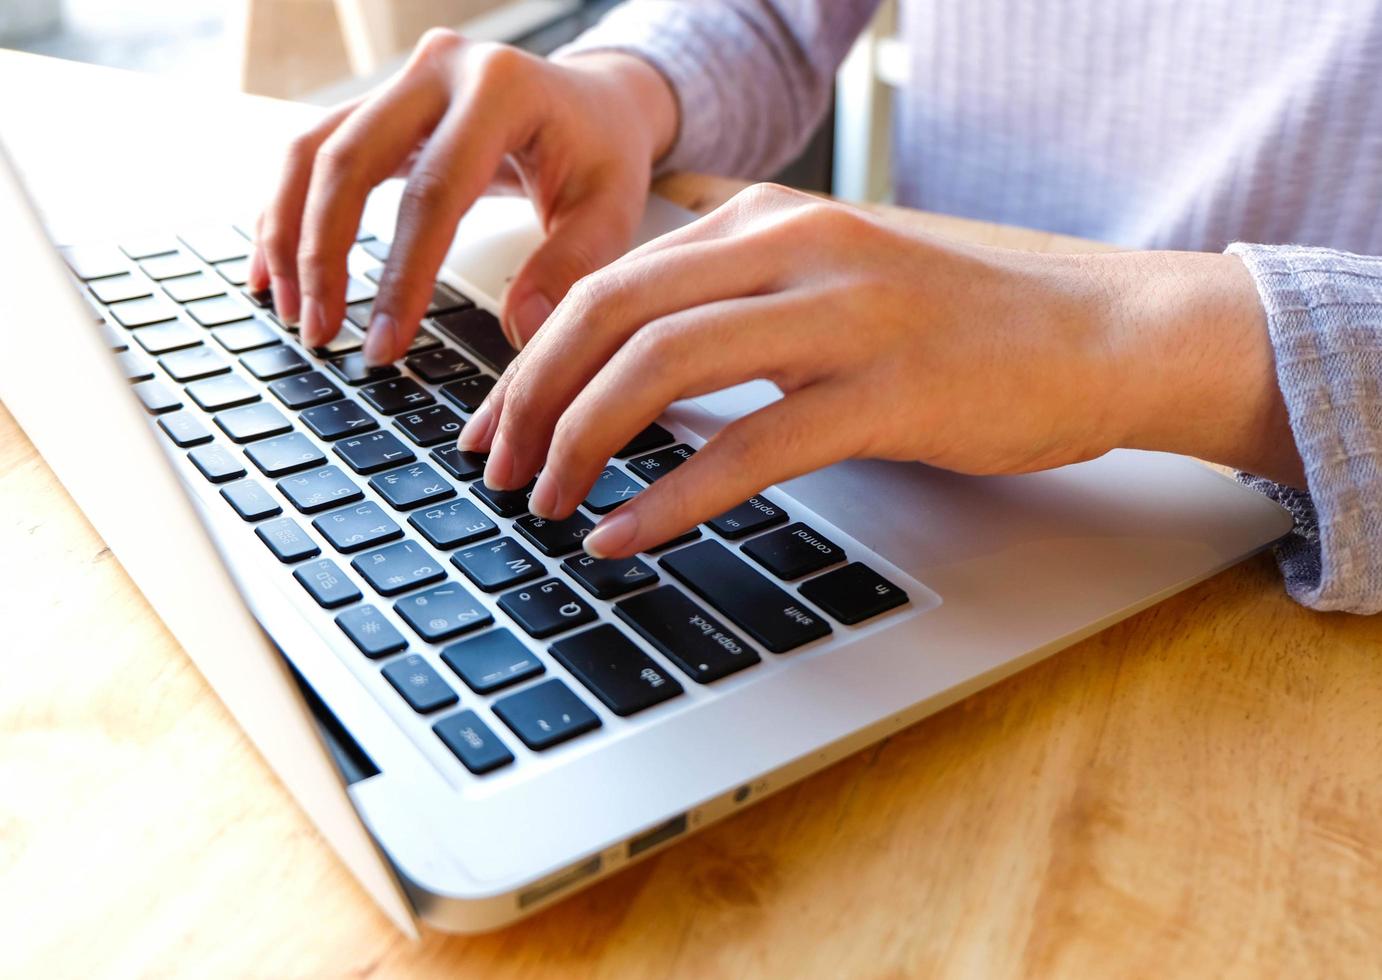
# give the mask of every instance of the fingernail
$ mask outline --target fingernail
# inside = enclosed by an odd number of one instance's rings
[[[365,363],[368,367],[381,367],[392,363],[395,358],[395,351],[397,340],[397,332],[396,325],[392,317],[386,314],[378,314],[373,317],[367,331],[362,350]]]
[[[557,480],[548,470],[544,470],[540,476],[529,498],[529,510],[533,515],[551,520],[555,515],[560,502],[560,490]]]
[[[545,322],[554,309],[553,305],[542,293],[534,292],[520,304],[515,316],[515,337],[509,338],[515,349],[521,349]]]
[[[300,296],[296,282],[286,277],[279,276],[271,278],[271,286],[274,298],[275,311],[284,324],[291,327],[298,325],[300,314]]]
[[[473,452],[480,448],[490,435],[494,420],[494,416],[487,398],[466,423],[458,438],[458,446],[462,451]]]
[[[484,483],[488,488],[498,490],[509,489],[513,474],[514,462],[513,455],[502,433],[495,438],[488,457],[484,474]]]
[[[594,558],[607,558],[618,552],[626,550],[635,539],[638,529],[638,521],[636,513],[628,505],[603,520],[584,538],[583,545],[585,551]]]
[[[303,300],[301,308],[301,318],[300,337],[304,345],[311,348],[320,347],[325,341],[325,322],[320,306],[310,296]]]

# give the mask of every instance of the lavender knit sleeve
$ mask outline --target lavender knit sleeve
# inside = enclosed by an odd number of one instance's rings
[[[1281,501],[1296,517],[1296,529],[1277,550],[1289,594],[1311,608],[1372,614],[1382,610],[1382,258],[1360,256],[1322,248],[1234,244],[1228,251],[1242,259],[1254,278],[1265,307],[1278,377],[1296,442],[1305,466],[1309,495],[1249,475],[1242,479]]]
[[[828,106],[835,71],[880,0],[629,0],[615,8],[596,26],[554,54],[556,58],[592,50],[621,50],[649,60],[669,81],[678,99],[680,115],[679,137],[659,169],[704,171],[757,179],[771,174],[799,153]]]

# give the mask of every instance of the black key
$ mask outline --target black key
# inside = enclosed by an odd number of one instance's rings
[[[161,284],[164,291],[171,298],[180,303],[184,303],[224,295],[225,291],[224,283],[202,272],[195,272],[193,274],[165,280]]]
[[[486,592],[494,592],[545,575],[545,568],[539,560],[525,549],[513,538],[506,537],[458,552],[450,560],[479,588]]]
[[[362,553],[352,560],[352,565],[380,595],[393,595],[408,589],[437,582],[446,576],[444,571],[427,552],[414,542],[404,541]]]
[[[546,670],[539,659],[510,630],[498,628],[457,642],[446,647],[441,653],[442,660],[456,672],[475,693],[486,694],[542,673]]]
[[[250,250],[250,242],[231,226],[212,225],[181,233],[178,236],[185,245],[209,264],[248,257]]]
[[[367,383],[381,381],[399,376],[399,370],[393,365],[371,367],[366,364],[363,352],[357,352],[326,361],[329,370],[348,385],[357,386]]]
[[[554,678],[500,699],[493,704],[494,713],[531,749],[542,750],[599,727],[602,722],[561,680]]]
[[[698,527],[694,527],[677,537],[645,549],[646,553],[653,554],[669,550],[698,539],[702,536]]]
[[[347,305],[345,312],[346,320],[362,329],[367,329],[373,315],[373,301],[363,301]]]
[[[201,270],[199,264],[190,256],[176,251],[146,258],[138,263],[146,275],[155,280],[163,280],[190,275]]]
[[[846,556],[842,548],[800,521],[757,538],[743,545],[743,552],[782,579],[795,579],[843,561]]]
[[[60,250],[64,259],[75,275],[84,280],[89,280],[113,276],[127,271],[129,264],[118,250],[111,246],[82,245],[65,247]]]
[[[564,520],[555,520],[538,517],[534,515],[525,515],[514,522],[515,529],[532,543],[547,557],[559,557],[580,550],[582,540],[594,527],[594,522],[577,511]]]
[[[493,490],[481,482],[471,484],[470,489],[492,510],[503,517],[513,517],[526,512],[530,495],[533,488],[533,481],[524,487],[513,490]]]
[[[600,599],[611,600],[658,580],[658,575],[653,569],[636,557],[617,559],[600,559],[587,555],[574,555],[562,562],[562,568],[584,588]]]
[[[258,403],[221,412],[214,417],[217,425],[237,444],[244,444],[258,439],[285,434],[292,431],[291,423],[273,405]]]
[[[391,415],[410,410],[414,410],[435,403],[432,395],[410,378],[402,377],[368,385],[360,389],[360,394],[370,405],[383,414]]]
[[[135,384],[132,389],[138,397],[146,410],[152,414],[160,414],[172,411],[180,408],[183,404],[171,388],[156,380],[150,380]]]
[[[315,513],[330,507],[351,503],[362,498],[364,494],[345,473],[335,466],[326,466],[280,480],[277,486],[293,506],[303,513]]]
[[[843,623],[852,625],[907,603],[909,598],[906,592],[863,564],[855,562],[803,583],[799,590],[804,596],[817,604],[829,614]]]
[[[301,566],[294,572],[294,576],[320,606],[329,609],[345,605],[358,600],[362,597],[358,588],[344,575],[336,564],[329,559],[321,559]]]
[[[136,353],[127,349],[117,354],[117,360],[121,369],[128,381],[132,383],[154,379],[154,373],[148,360]]]
[[[634,474],[650,484],[663,477],[691,458],[695,450],[683,443],[629,460],[628,464]]]
[[[245,476],[246,471],[235,454],[222,445],[215,442],[192,449],[187,455],[202,474],[212,483],[222,483]]]
[[[287,407],[296,411],[340,398],[342,392],[317,370],[281,378],[271,383],[268,389]]]
[[[409,355],[441,347],[441,341],[425,329],[418,329],[404,355]]]
[[[411,450],[390,432],[372,432],[365,435],[341,440],[333,448],[336,454],[348,463],[357,473],[366,474],[411,461],[415,458]]]
[[[253,376],[262,381],[270,381],[307,370],[311,365],[296,351],[286,346],[277,346],[272,348],[255,351],[240,358],[241,363]]]
[[[415,631],[427,642],[438,642],[491,624],[494,618],[468,591],[458,584],[449,582],[443,585],[406,597],[395,602],[394,608]]]
[[[394,425],[419,446],[428,447],[456,440],[463,425],[462,419],[449,408],[438,404],[415,412],[407,412],[395,418]]]
[[[168,352],[199,345],[203,338],[192,328],[181,322],[173,321],[141,327],[133,332],[134,339],[147,353],[157,356]]]
[[[477,373],[477,368],[457,352],[448,348],[442,348],[411,356],[405,361],[409,368],[430,383],[439,384]]]
[[[481,475],[487,458],[485,454],[462,451],[454,444],[437,447],[431,451],[431,457],[439,463],[457,480],[468,481]]]
[[[475,306],[469,299],[441,283],[435,283],[433,290],[433,294],[428,306],[428,315],[432,316],[457,310],[469,308]]]
[[[741,638],[679,590],[671,586],[663,586],[616,603],[615,612],[655,648],[696,682],[708,683],[759,662],[760,658]]]
[[[387,664],[382,670],[383,675],[416,712],[425,713],[457,703],[458,698],[455,692],[423,657],[415,653]]]
[[[477,775],[485,774],[513,762],[514,757],[472,709],[468,709],[443,718],[432,727],[440,739],[469,771]]]
[[[639,433],[615,455],[621,458],[637,455],[645,455],[653,450],[672,443],[675,437],[667,430],[656,423],[651,423]]]
[[[257,525],[255,529],[256,534],[270,549],[281,562],[290,563],[313,557],[319,554],[320,550],[316,545],[291,518],[284,517]]]
[[[561,580],[554,578],[506,593],[499,598],[499,605],[530,635],[541,638],[593,621],[596,617],[594,610]]]
[[[449,550],[483,539],[497,532],[498,526],[482,513],[472,502],[463,499],[444,503],[432,508],[415,512],[410,516],[409,521],[429,542],[440,549]]]
[[[474,307],[436,315],[431,319],[436,328],[472,353],[497,373],[502,373],[517,354],[504,336],[497,318],[487,311]]]
[[[213,328],[210,332],[218,344],[231,353],[238,354],[255,349],[277,345],[281,343],[279,336],[268,326],[259,320],[250,320]]]
[[[257,291],[251,291],[247,289],[242,290],[242,295],[255,306],[266,311],[276,312],[273,296],[271,288],[267,288]]]
[[[313,520],[313,525],[337,551],[348,553],[385,543],[402,537],[402,528],[378,505],[370,500],[357,505],[346,507],[322,515]]]
[[[215,412],[260,400],[259,392],[237,375],[227,374],[194,382],[187,385],[185,389],[188,396],[205,411]]]
[[[252,522],[280,514],[282,509],[263,487],[252,480],[244,480],[224,487],[219,491],[223,497],[243,520]]]
[[[245,450],[246,454],[263,474],[270,477],[277,477],[322,464],[326,459],[313,443],[301,433],[293,433],[252,444]]]
[[[618,716],[627,716],[682,694],[683,687],[614,626],[604,624],[559,641],[551,647],[551,654]]]
[[[608,466],[598,476],[584,502],[585,507],[597,514],[605,514],[640,493],[643,485],[632,479],[622,470],[613,466]]]
[[[832,629],[823,618],[753,569],[719,542],[707,540],[673,552],[660,559],[662,566],[769,650],[782,653],[829,634]]]
[[[339,614],[334,621],[369,659],[375,659],[403,650],[407,645],[405,637],[373,605],[362,605]]]
[[[242,287],[248,283],[249,259],[232,259],[215,263],[216,272],[232,286]]]
[[[94,296],[103,303],[110,304],[152,295],[152,287],[148,280],[131,274],[122,274],[90,282],[88,287]]]
[[[761,496],[754,496],[747,501],[716,517],[706,523],[717,532],[728,539],[735,540],[787,521],[787,513]]]
[[[195,415],[185,410],[162,415],[157,423],[179,448],[187,448],[211,441],[212,435]]]
[[[331,441],[353,434],[368,432],[378,428],[374,418],[356,403],[348,399],[336,401],[304,410],[299,417],[314,434],[323,439]]]
[[[446,384],[440,389],[441,393],[467,413],[473,413],[491,392],[496,384],[495,379],[486,375],[476,375]]]
[[[414,463],[397,469],[377,474],[370,479],[369,483],[393,508],[402,510],[436,502],[454,496],[456,491],[448,481],[427,463]]]
[[[229,296],[220,296],[188,303],[184,307],[185,311],[199,324],[204,327],[212,327],[252,318],[252,310],[238,300]]]
[[[317,356],[325,358],[338,356],[360,351],[363,345],[363,334],[352,327],[343,324],[334,337],[324,345],[313,349]]]
[[[200,345],[167,354],[157,360],[159,364],[172,379],[181,383],[185,383],[225,373],[230,370],[230,363],[224,358],[204,345]]]

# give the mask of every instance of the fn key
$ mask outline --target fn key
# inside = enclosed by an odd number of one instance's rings
[[[847,624],[855,624],[907,603],[909,599],[907,593],[860,562],[855,562],[804,583],[800,588],[801,594],[841,622]]]

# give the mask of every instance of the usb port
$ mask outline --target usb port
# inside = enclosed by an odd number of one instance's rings
[[[687,815],[683,813],[660,825],[647,831],[640,835],[629,840],[627,850],[628,856],[631,858],[685,832],[687,825]]]

